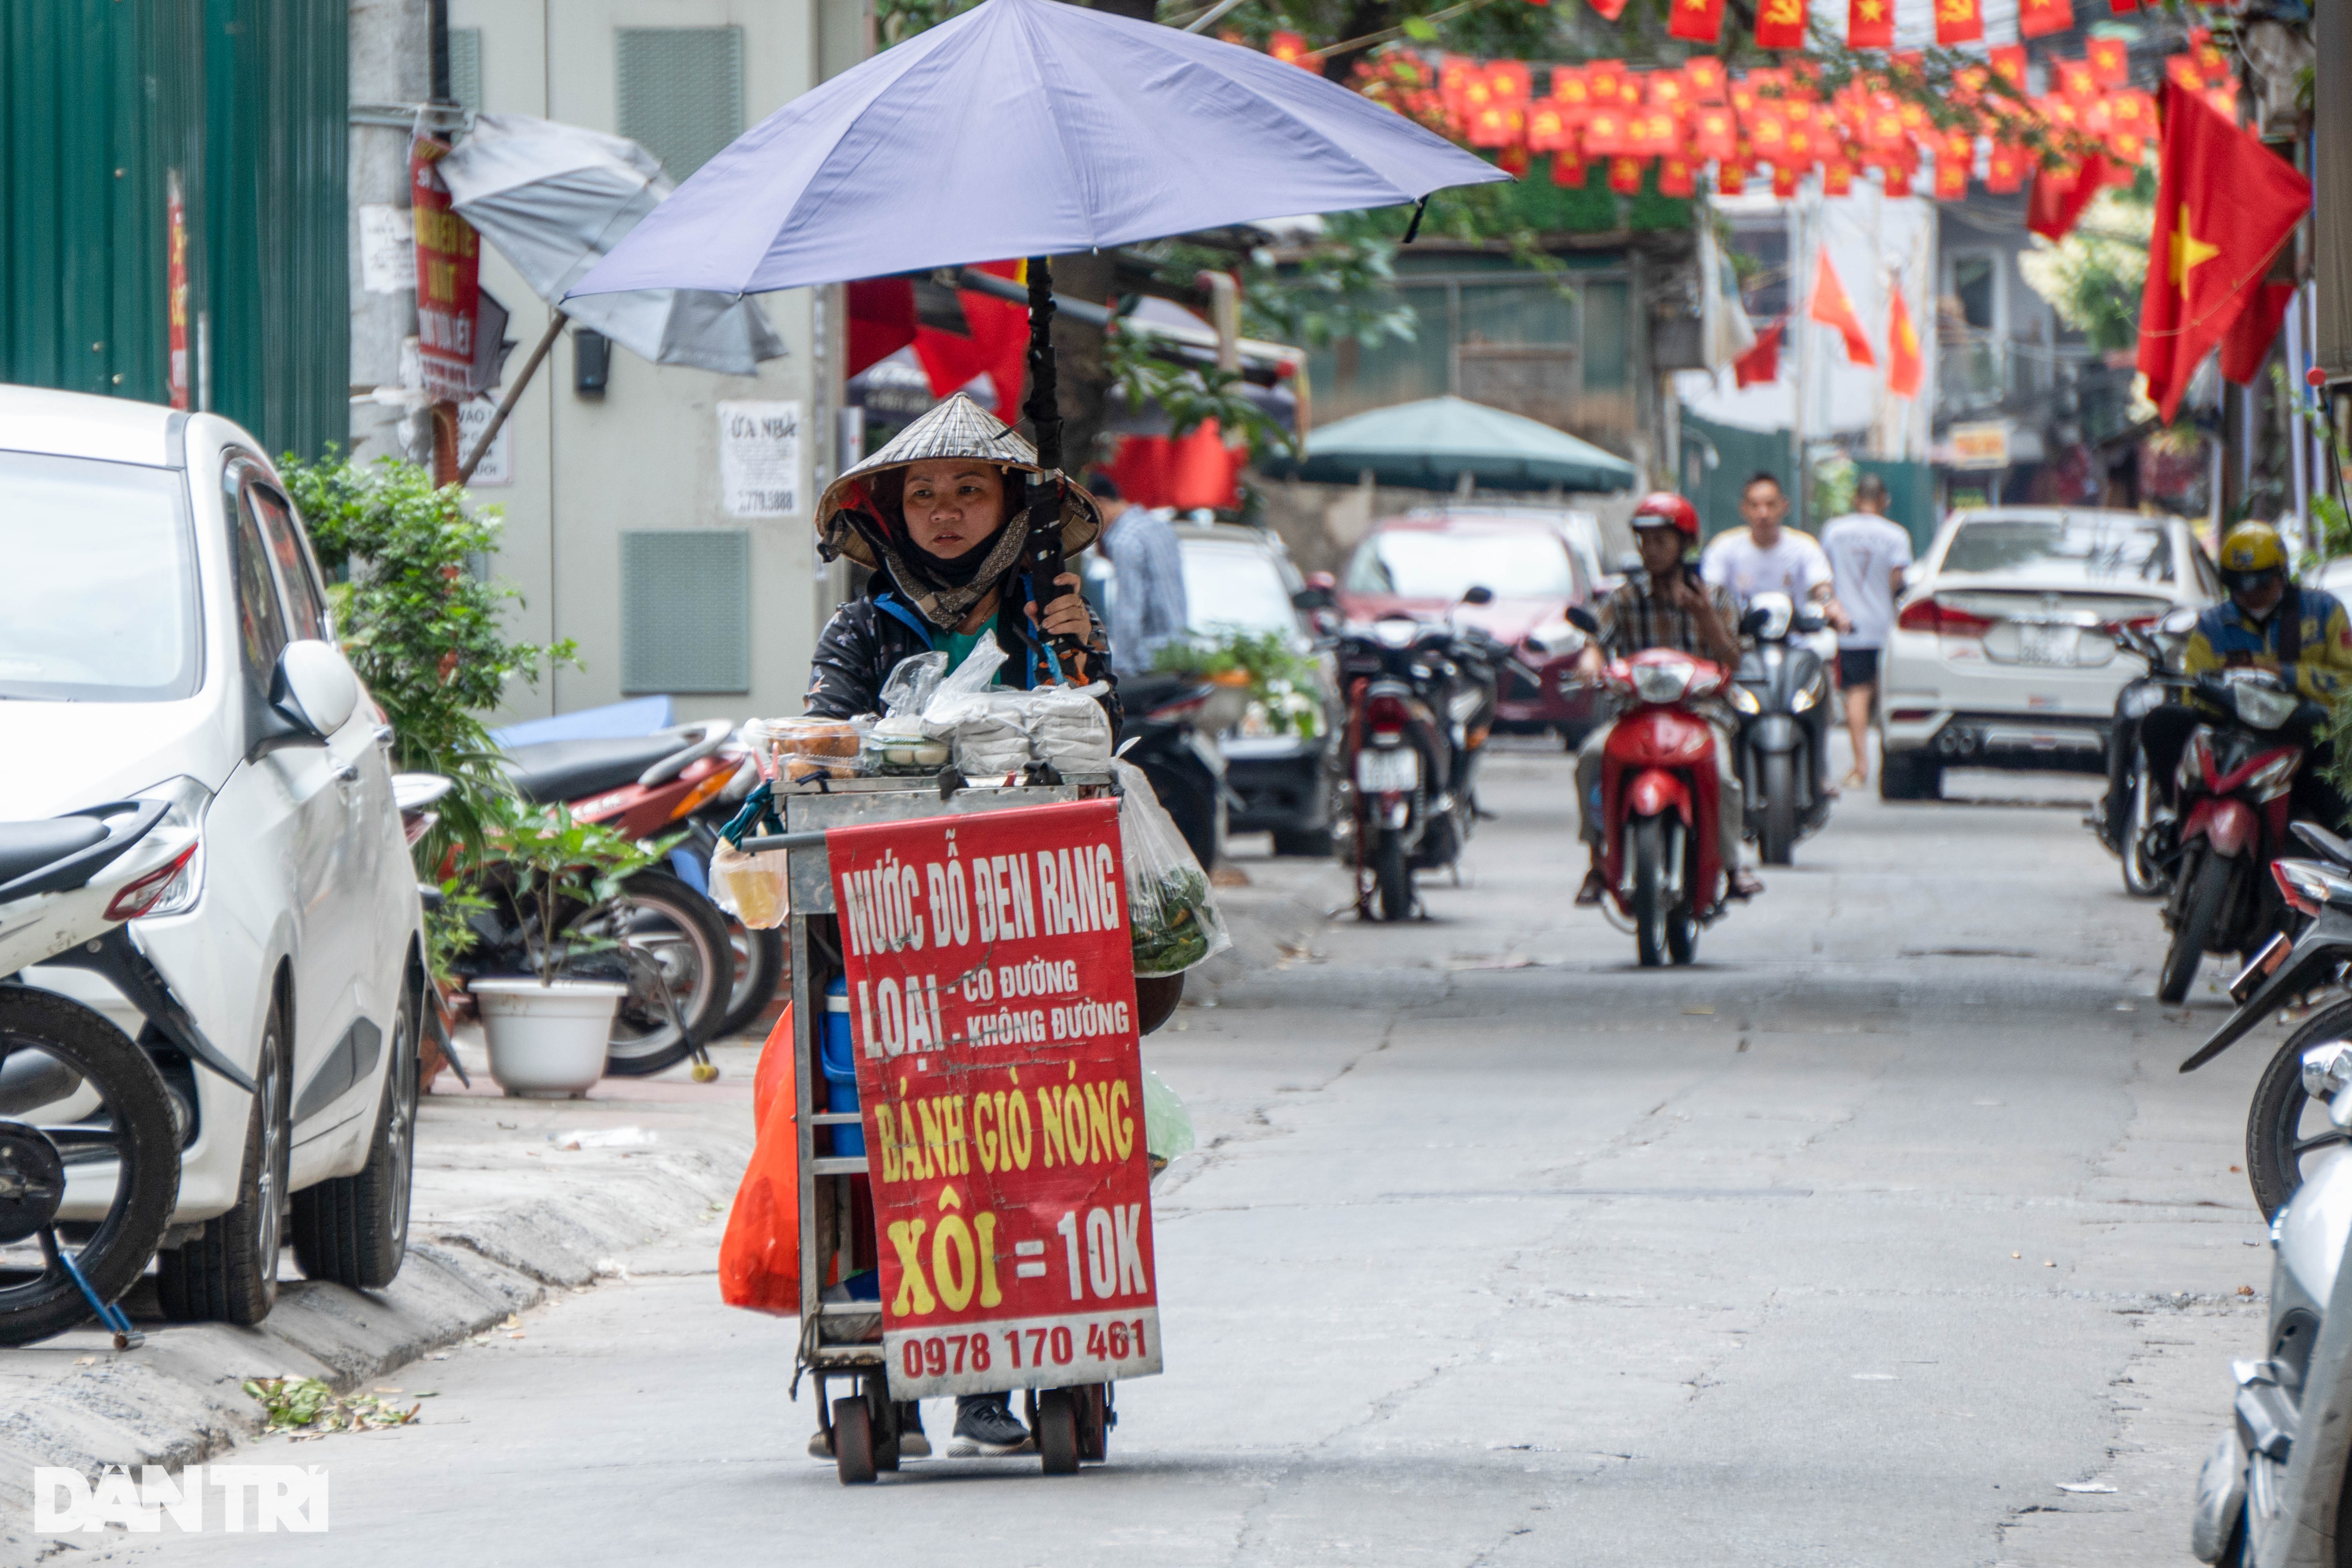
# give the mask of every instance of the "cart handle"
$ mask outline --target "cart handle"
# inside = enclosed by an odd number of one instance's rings
[[[745,836],[737,847],[747,855],[772,851],[821,848],[825,846],[826,835],[824,829],[762,836]]]

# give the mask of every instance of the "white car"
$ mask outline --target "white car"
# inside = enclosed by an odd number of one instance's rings
[[[1881,658],[1880,683],[1884,748],[1880,794],[1888,800],[1935,798],[1945,766],[2051,768],[2099,773],[2118,692],[2142,668],[2115,647],[2112,629],[2120,623],[2154,621],[2176,607],[2202,608],[2222,596],[2219,576],[2186,522],[2176,518],[2116,510],[2006,507],[1954,513],[1907,578],[1906,594]]]
[[[87,1002],[149,1047],[182,1119],[181,1180],[156,1278],[163,1308],[173,1318],[256,1323],[274,1302],[282,1237],[307,1275],[367,1288],[388,1284],[404,1254],[416,1095],[417,1029],[424,981],[419,900],[385,757],[390,732],[338,650],[320,574],[302,529],[257,441],[226,419],[119,400],[0,385],[0,820],[26,821],[130,797],[171,801],[173,821],[201,834],[190,869],[130,931],[209,1042],[258,1088],[253,1094],[168,1046],[112,984],[86,969],[47,964],[25,972],[26,982]]]

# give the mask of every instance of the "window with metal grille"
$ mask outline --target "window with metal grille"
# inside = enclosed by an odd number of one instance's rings
[[[625,693],[737,693],[750,690],[749,607],[750,532],[743,531],[637,531],[622,532],[622,690]]]
[[[478,27],[448,28],[446,37],[451,96],[468,112],[477,113],[482,111],[482,29]]]
[[[653,152],[673,180],[682,182],[743,130],[742,39],[740,26],[616,29],[618,132]]]

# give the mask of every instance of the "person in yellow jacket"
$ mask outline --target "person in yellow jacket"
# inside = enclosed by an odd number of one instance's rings
[[[2306,701],[2278,734],[2308,749],[2294,787],[2294,816],[2338,828],[2345,820],[2346,803],[2323,776],[2333,756],[2326,735],[2329,708],[2352,691],[2352,618],[2334,595],[2292,582],[2284,543],[2272,524],[2248,521],[2231,529],[2222,542],[2218,564],[2229,599],[2202,612],[2183,652],[2183,669],[2192,675],[2241,668],[2270,669]],[[2142,722],[2141,741],[2154,778],[2169,797],[2180,752],[2196,724],[2206,721],[2199,705],[2191,704],[2156,709]]]

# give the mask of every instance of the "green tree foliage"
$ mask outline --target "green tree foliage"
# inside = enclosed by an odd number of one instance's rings
[[[442,826],[419,847],[420,864],[431,868],[456,837],[478,840],[483,816],[510,794],[482,717],[504,702],[513,683],[533,686],[551,663],[578,663],[571,640],[543,646],[509,639],[503,626],[503,606],[520,598],[518,591],[472,570],[496,549],[501,525],[496,509],[471,509],[462,488],[435,488],[424,468],[389,458],[364,466],[342,460],[332,449],[316,464],[286,457],[279,468],[325,571],[345,653],[394,728],[394,761],[401,770],[441,773],[457,782],[439,807]]]
[[[2084,332],[2094,349],[2106,353],[2132,348],[2137,341],[2139,310],[2153,218],[2153,180],[2143,170],[2142,186],[2101,191],[2075,228],[2057,243],[2034,236],[2032,250],[2019,257],[2020,268],[2027,282],[2072,329]]]

